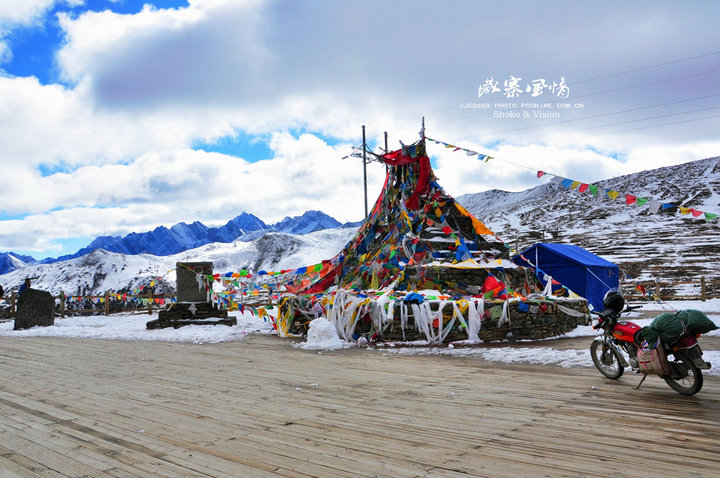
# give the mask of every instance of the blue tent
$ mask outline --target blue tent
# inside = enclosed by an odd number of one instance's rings
[[[538,278],[545,284],[544,276],[547,274],[564,286],[587,299],[589,303],[596,309],[603,310],[602,301],[605,294],[608,290],[619,286],[619,266],[604,259],[578,246],[566,244],[537,243],[512,259],[518,265],[536,268]]]

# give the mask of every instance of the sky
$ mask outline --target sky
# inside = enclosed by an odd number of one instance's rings
[[[720,155],[720,32],[716,27],[720,3],[712,1],[577,2],[427,1],[179,0],[6,0],[0,3],[0,250],[45,258],[74,252],[101,235],[122,235],[195,220],[218,226],[246,211],[269,223],[318,209],[342,221],[358,221],[364,216],[363,161],[348,155],[361,143],[364,124],[370,149],[380,153],[387,131],[389,150],[418,140],[423,117],[428,137],[493,157],[487,162],[429,141],[428,148],[439,183],[453,196],[493,189],[517,191],[540,185],[537,169],[585,182]],[[368,197],[372,204],[382,186],[384,167],[373,161],[367,165]]]

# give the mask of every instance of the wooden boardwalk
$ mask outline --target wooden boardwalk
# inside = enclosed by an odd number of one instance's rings
[[[260,477],[264,476],[387,477],[549,476],[553,477],[720,476],[720,379],[707,376],[704,389],[694,397],[680,397],[655,376],[647,379],[641,390],[633,390],[640,378],[630,372],[618,381],[605,380],[595,369],[489,363],[478,358],[388,355],[381,350],[305,351],[292,347],[288,339],[255,335],[242,342],[198,345],[153,342],[48,338],[0,338],[0,477]]]

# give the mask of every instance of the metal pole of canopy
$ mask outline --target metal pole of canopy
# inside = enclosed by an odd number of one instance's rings
[[[366,138],[365,125],[362,126],[363,146],[363,163],[364,185],[364,199],[365,215],[366,219],[368,215],[367,190],[367,179],[366,162],[367,164],[366,157],[366,148],[367,150],[366,142]]]

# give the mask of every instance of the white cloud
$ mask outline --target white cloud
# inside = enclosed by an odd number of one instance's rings
[[[36,21],[38,17],[54,4],[57,0],[4,0],[0,5],[0,28],[6,28],[20,24],[28,24]]]
[[[274,153],[274,159],[250,163],[237,157],[191,150],[180,150],[161,153],[148,153],[125,165],[103,165],[82,167],[70,173],[59,173],[45,177],[27,175],[21,176],[20,187],[10,190],[22,201],[32,198],[33,203],[24,207],[33,214],[21,220],[5,221],[0,239],[0,249],[42,250],[51,247],[55,238],[108,235],[124,235],[130,232],[149,230],[160,224],[170,226],[178,222],[199,220],[209,225],[219,225],[244,211],[251,212],[270,224],[288,216],[300,215],[310,209],[320,209],[341,221],[359,220],[363,217],[362,164],[358,159],[338,159],[350,150],[347,144],[332,147],[313,135],[305,134],[297,138],[285,133],[273,134],[270,146]],[[375,163],[368,166],[369,208],[379,192],[385,169]]]
[[[408,5],[382,2],[348,3],[236,0],[193,0],[188,8],[162,9],[147,7],[133,16],[97,11],[57,17],[67,37],[55,60],[66,85],[42,85],[34,78],[0,77],[0,168],[15,179],[0,191],[0,213],[32,216],[3,225],[0,247],[32,240],[38,250],[61,235],[121,234],[185,220],[221,223],[246,210],[269,222],[317,208],[344,221],[362,217],[361,165],[357,159],[340,160],[360,138],[360,125],[366,124],[369,140],[382,145],[382,131],[390,132],[390,147],[416,140],[421,117],[426,116],[429,136],[497,156],[487,164],[447,150],[437,153],[439,181],[453,196],[493,188],[518,190],[536,185],[534,169],[590,180],[716,155],[720,149],[713,121],[696,121],[692,114],[634,123],[628,121],[700,107],[697,102],[680,103],[672,109],[644,110],[640,108],[715,93],[716,84],[703,75],[677,83],[626,89],[622,87],[716,69],[719,56],[699,56],[697,60],[674,63],[669,60],[701,55],[718,42],[714,20],[719,6],[705,4],[702,14],[681,5],[637,2],[590,4],[555,2],[552,8],[532,1],[519,4],[477,2],[445,4],[424,0]],[[459,103],[477,101],[477,87],[487,76],[506,77],[511,74],[526,78],[568,79],[572,102],[584,103],[554,119],[494,119],[492,110],[462,110]],[[188,149],[195,141],[211,141],[240,132],[271,137],[272,159],[256,162]],[[4,25],[32,25],[54,3],[49,0],[3,2],[0,6],[0,58],[12,54],[2,42]],[[375,199],[382,179],[382,167],[370,165],[370,203]],[[611,74],[664,63],[662,67],[620,75]],[[319,135],[346,142],[333,148],[320,139]],[[293,137],[286,130],[319,133]],[[631,115],[610,113],[636,109]],[[646,128],[667,121],[670,126]]]

